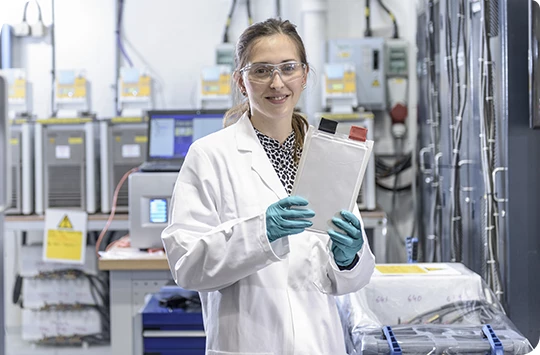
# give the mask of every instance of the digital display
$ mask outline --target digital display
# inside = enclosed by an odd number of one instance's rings
[[[150,211],[150,215],[149,219],[150,223],[166,223],[168,218],[167,207],[167,199],[163,198],[157,198],[153,199],[150,199],[149,207]]]
[[[190,146],[194,141],[208,134],[212,133],[221,129],[223,125],[223,114],[173,114],[155,114],[150,120],[149,155],[151,158],[164,159],[177,159],[185,157]]]

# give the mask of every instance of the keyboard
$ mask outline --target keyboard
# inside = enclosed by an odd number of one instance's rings
[[[140,171],[145,172],[179,172],[182,164],[178,162],[146,162],[142,164],[141,164],[139,168]]]

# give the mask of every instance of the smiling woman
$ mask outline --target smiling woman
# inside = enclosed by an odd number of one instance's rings
[[[235,63],[237,69],[234,76],[237,87],[242,96],[240,104],[230,110],[225,117],[225,125],[227,126],[237,121],[243,114],[247,114],[251,119],[253,126],[266,135],[275,139],[282,143],[293,129],[297,138],[296,150],[301,148],[308,123],[301,115],[292,112],[300,97],[301,92],[306,86],[307,76],[309,69],[304,44],[297,32],[295,26],[288,21],[280,21],[271,19],[249,27],[241,36],[238,41]],[[272,65],[271,71],[269,66],[263,68],[267,70],[268,75],[260,74],[261,64]],[[294,75],[285,74],[282,69],[293,69]],[[256,75],[254,69],[260,72]],[[262,81],[261,76],[267,77]],[[287,67],[283,64],[292,64]]]
[[[234,78],[241,96],[241,102],[226,114],[226,128],[202,138],[192,144],[178,177],[171,202],[172,210],[169,226],[161,233],[171,271],[177,284],[186,289],[199,291],[202,303],[207,340],[206,353],[210,355],[239,354],[345,354],[345,343],[334,295],[357,291],[368,283],[374,268],[374,257],[370,250],[358,209],[354,213],[344,212],[334,222],[336,228],[324,233],[306,231],[313,223],[314,212],[309,209],[309,201],[299,196],[290,196],[308,125],[306,119],[293,111],[305,87],[309,69],[304,46],[294,26],[288,21],[271,19],[250,26],[240,37],[236,50]]]
[[[241,92],[246,92],[250,105],[250,116],[253,126],[263,133],[277,140],[281,143],[287,138],[292,129],[293,111],[301,95],[302,89],[306,82],[308,67],[302,60],[300,53],[303,49],[298,49],[296,43],[287,35],[278,33],[274,35],[263,37],[256,41],[250,52],[248,65],[238,71],[235,77]],[[283,69],[290,69],[285,76],[281,70],[273,70],[283,65]],[[251,68],[255,70],[245,70]]]

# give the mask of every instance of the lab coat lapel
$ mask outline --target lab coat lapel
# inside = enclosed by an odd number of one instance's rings
[[[251,158],[251,167],[260,177],[263,181],[276,195],[280,199],[287,197],[287,193],[273,167],[257,136],[249,119],[245,113],[237,123],[237,132],[236,137],[238,150],[243,151],[250,152]]]

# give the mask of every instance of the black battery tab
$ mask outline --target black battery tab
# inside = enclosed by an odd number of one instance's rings
[[[335,134],[337,128],[338,122],[333,120],[322,118],[321,117],[320,123],[318,128],[321,132],[322,131],[332,134]]]

